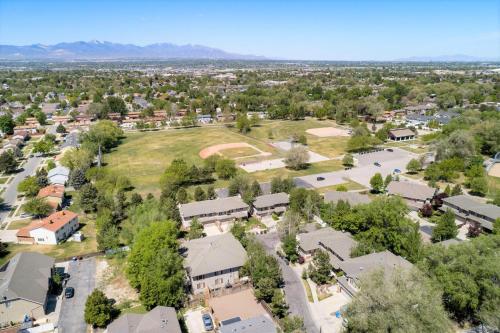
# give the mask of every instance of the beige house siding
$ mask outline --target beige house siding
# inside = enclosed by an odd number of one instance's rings
[[[25,315],[31,316],[36,319],[42,318],[45,314],[44,306],[40,304],[21,299],[18,299],[5,302],[0,302],[0,323],[20,322],[24,319]]]
[[[214,290],[222,288],[228,283],[232,285],[239,281],[239,269],[234,268],[235,271],[230,272],[218,275],[216,275],[196,280],[194,280],[198,277],[190,278],[192,286],[192,290],[193,294],[202,293],[207,287],[211,290]]]

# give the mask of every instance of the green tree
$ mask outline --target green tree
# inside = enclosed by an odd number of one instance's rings
[[[177,242],[178,230],[176,223],[172,221],[165,221],[161,222],[153,222],[139,232],[132,246],[128,260],[127,275],[132,287],[137,288],[140,292],[140,298],[144,306],[149,310],[157,305],[180,307],[185,297],[184,288],[184,270],[181,257],[178,251],[178,244]]]
[[[391,174],[388,174],[385,179],[384,182],[384,187],[386,190],[388,186],[393,180],[393,178]]]
[[[133,193],[130,198],[130,206],[135,207],[143,203],[143,201],[142,196],[138,193]]]
[[[481,196],[485,196],[488,191],[488,183],[486,177],[482,176],[484,177],[476,177],[471,180],[469,184],[470,186],[470,193],[474,195]]]
[[[493,233],[497,235],[500,235],[500,218],[497,218],[494,222],[493,229]]]
[[[282,248],[284,253],[286,257],[290,262],[295,263],[298,259],[299,256],[297,250],[298,243],[294,234],[288,234],[283,237],[282,244]]]
[[[48,174],[47,170],[45,168],[41,168],[36,171],[35,176],[39,188],[41,188],[45,187],[49,185]]]
[[[455,196],[463,194],[463,192],[460,184],[456,184],[453,188],[451,192],[451,196]]]
[[[177,191],[176,198],[177,202],[181,204],[187,203],[189,200],[187,191],[183,188],[181,188]],[[197,188],[199,188],[198,186]],[[197,201],[199,201],[198,199]]]
[[[123,132],[116,124],[111,121],[107,120],[101,120],[95,124],[90,127],[89,131],[83,134],[81,139],[83,148],[88,149],[98,156],[98,165],[100,168],[102,159],[102,154],[103,150],[106,151],[113,147],[118,143],[120,139],[123,134]]]
[[[413,159],[409,161],[406,167],[409,173],[414,174],[418,172],[421,168],[422,167],[420,161],[416,159]]]
[[[287,151],[284,162],[289,169],[298,170],[306,168],[308,167],[309,154],[306,148],[302,146],[296,146]]]
[[[346,153],[344,156],[342,161],[344,166],[348,167],[352,167],[354,164],[354,159],[352,154]]]
[[[195,188],[194,195],[194,199],[197,201],[201,201],[206,200],[206,195],[202,188],[198,186],[198,187]]]
[[[373,192],[378,193],[382,192],[384,187],[384,181],[381,174],[380,173],[376,173],[370,180],[370,184]]]
[[[78,148],[71,148],[65,152],[60,161],[61,165],[69,168],[70,170],[77,169],[87,170],[92,164],[95,156],[93,152],[88,149]]]
[[[13,116],[9,114],[5,114],[1,116],[0,117],[0,131],[8,135],[13,134],[14,131],[13,130],[15,126],[15,123],[12,117]]]
[[[224,179],[229,179],[235,176],[237,171],[236,168],[235,163],[233,160],[227,159],[221,159],[216,162],[216,166],[215,170],[219,178]]]
[[[187,236],[189,240],[196,239],[203,237],[204,233],[204,229],[202,224],[199,222],[197,218],[193,218],[193,219],[191,222],[189,230],[189,231]]]
[[[11,151],[4,151],[4,152],[0,154],[0,172],[9,174],[14,173],[17,169],[18,164],[14,155]]]
[[[281,320],[282,327],[283,329],[283,333],[300,333],[305,331],[304,323],[302,318],[298,316],[287,316]]]
[[[276,289],[274,290],[274,294],[272,297],[270,306],[272,314],[275,316],[279,318],[284,318],[286,315],[288,311],[288,307],[286,303],[285,298],[282,291],[280,289]]]
[[[452,211],[448,209],[439,219],[436,226],[433,230],[432,236],[432,240],[435,242],[443,241],[449,239],[454,238],[458,235],[458,231],[457,227],[455,223],[455,215]]]
[[[255,285],[255,297],[259,300],[263,300],[268,303],[270,303],[271,302],[275,292],[277,286],[275,280],[269,277],[264,277],[260,279],[259,279],[257,283]]]
[[[98,289],[94,289],[94,290],[87,298],[85,303],[84,318],[86,323],[94,326],[101,327],[105,327],[112,319],[112,315],[114,311],[112,301],[106,297],[104,293]]]
[[[110,113],[119,113],[124,116],[127,112],[127,108],[125,103],[122,98],[111,96],[110,96],[106,98],[105,109],[109,110]]]
[[[34,197],[27,202],[23,205],[23,210],[27,213],[36,217],[40,217],[49,215],[52,210],[52,208],[45,198],[38,198]]]
[[[18,192],[23,192],[26,196],[31,197],[33,197],[37,195],[40,188],[36,178],[37,177],[29,176],[23,180],[18,184],[17,189]]]
[[[206,194],[208,200],[213,200],[217,198],[214,187],[211,185],[207,187],[207,191]]]
[[[255,179],[251,186],[250,190],[252,194],[253,197],[256,197],[262,195],[262,191],[259,182],[256,180]]]
[[[44,138],[34,143],[32,152],[37,153],[46,154],[51,152],[54,148],[54,144],[52,141],[45,138]]]
[[[311,279],[316,283],[320,285],[324,284],[331,280],[331,273],[333,269],[332,265],[330,264],[330,260],[327,252],[320,250],[316,250],[313,257],[313,262],[314,266],[310,268],[308,273]]]
[[[78,190],[89,181],[86,178],[84,170],[77,168],[79,169],[74,169],[70,171],[69,180],[69,185],[73,186],[76,190]]]
[[[97,209],[98,199],[98,191],[91,183],[87,183],[82,186],[78,192],[77,197],[77,201],[79,205],[84,212],[93,212]]]
[[[66,133],[67,131],[63,124],[60,123],[56,128],[56,132],[60,134]]]
[[[246,115],[247,114],[241,114],[237,116],[236,122],[236,126],[239,131],[244,134],[248,133],[251,129],[251,125],[250,121]]]
[[[397,269],[391,272],[380,269],[369,273],[362,277],[359,284],[360,290],[348,305],[344,315],[346,319],[348,332],[406,332],[410,330],[416,332],[452,332],[452,327],[441,302],[439,289],[434,286],[430,280],[417,270],[405,270]]]

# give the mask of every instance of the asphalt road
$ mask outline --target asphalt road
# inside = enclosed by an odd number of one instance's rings
[[[3,195],[4,201],[4,206],[2,210],[0,210],[0,224],[9,215],[10,211],[16,200],[18,194],[17,189],[18,184],[27,177],[34,174],[36,169],[39,165],[43,159],[43,157],[32,157],[22,166],[23,170],[16,174],[12,182],[8,184],[6,189]]]
[[[309,310],[307,297],[304,290],[301,279],[297,275],[283,260],[276,255],[275,248],[279,241],[279,236],[277,232],[273,232],[266,234],[257,236],[257,238],[263,245],[267,253],[276,257],[281,268],[285,284],[284,289],[287,303],[289,306],[289,310],[292,315],[296,315],[303,318],[305,327],[308,333],[318,333],[319,331],[312,318]]]
[[[94,290],[95,286],[96,263],[94,258],[90,258],[69,263],[68,273],[70,274],[70,278],[66,286],[67,287],[72,287],[75,289],[75,293],[73,297],[68,299],[64,298],[62,300],[61,310],[58,325],[58,333],[85,333],[87,326],[84,320],[84,309],[86,300],[89,294]]]

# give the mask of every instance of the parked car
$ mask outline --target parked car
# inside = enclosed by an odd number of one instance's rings
[[[214,328],[212,319],[210,315],[210,314],[206,313],[208,314],[203,314],[202,317],[204,327],[205,331],[212,331]]]
[[[320,176],[318,176],[317,179],[317,181],[323,181],[326,179],[324,177]]]
[[[374,165],[378,167],[381,167],[381,164],[379,162],[375,162]]]
[[[388,148],[387,151],[392,152],[393,152],[393,149],[392,148]]]
[[[64,294],[65,298],[72,298],[74,295],[74,288],[72,287],[67,287],[65,290]]]

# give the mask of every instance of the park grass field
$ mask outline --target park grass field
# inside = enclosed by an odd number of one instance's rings
[[[109,169],[130,179],[134,187],[142,194],[152,193],[156,195],[160,193],[159,181],[166,167],[176,158],[183,158],[188,164],[192,163],[201,166],[203,162],[199,154],[202,149],[215,145],[227,143],[246,142],[265,152],[270,152],[271,156],[261,157],[244,157],[251,155],[255,155],[259,152],[247,147],[224,150],[220,152],[227,158],[238,158],[236,162],[246,162],[250,160],[270,159],[283,157],[283,153],[270,145],[272,141],[289,139],[293,133],[306,134],[310,150],[332,158],[344,154],[348,138],[342,137],[319,138],[305,133],[305,129],[335,126],[334,121],[319,121],[315,119],[308,119],[300,121],[264,121],[245,135],[238,132],[235,128],[219,127],[203,127],[152,132],[140,132],[128,133],[120,146],[110,153],[105,155],[105,163]],[[268,181],[273,177],[299,176],[322,172],[339,170],[343,167],[338,159],[311,164],[308,169],[299,171],[288,170],[283,168],[258,172],[248,175],[259,181]],[[217,181],[212,185],[216,188],[227,185],[227,181]],[[272,132],[272,138],[268,137],[268,132]]]

